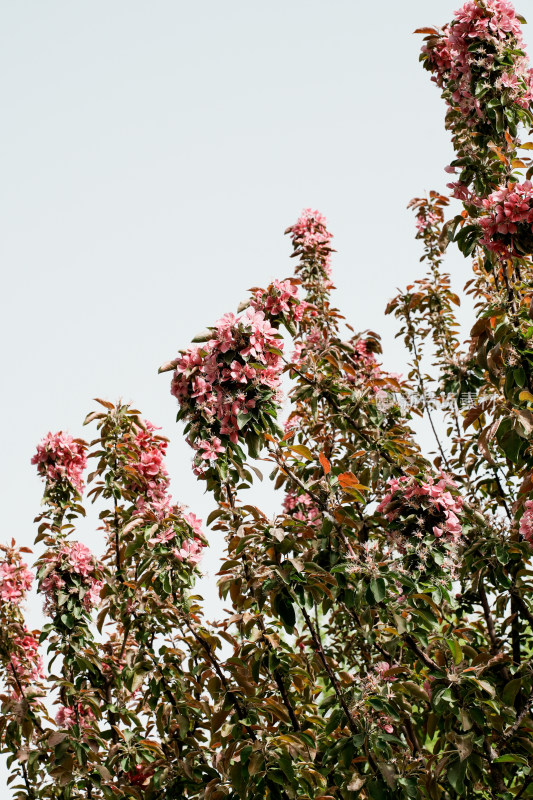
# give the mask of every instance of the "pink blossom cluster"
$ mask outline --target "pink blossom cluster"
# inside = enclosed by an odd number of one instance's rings
[[[171,545],[171,551],[178,561],[185,561],[191,564],[197,564],[201,561],[204,545],[202,523],[193,513],[183,514],[182,508],[173,504],[169,490],[170,482],[164,459],[166,454],[167,440],[155,433],[157,429],[149,420],[143,420],[143,426],[136,430],[133,440],[134,458],[130,464],[137,478],[132,478],[131,488],[138,494],[136,501],[136,511],[143,516],[147,514],[153,515],[161,522],[167,521],[149,541],[149,545]],[[168,519],[171,515],[179,517],[180,521],[184,521],[191,536],[186,538],[180,548],[175,545],[177,535],[175,525]]]
[[[40,590],[46,595],[45,610],[55,613],[57,609],[57,596],[60,591],[69,594],[77,593],[80,587],[72,581],[72,575],[81,578],[81,587],[83,591],[82,605],[89,613],[98,602],[103,583],[98,577],[101,571],[101,565],[86,546],[79,542],[72,542],[64,541],[55,553],[49,554],[44,558],[44,569],[41,576]]]
[[[374,665],[375,670],[378,675],[380,680],[387,682],[391,682],[396,679],[394,676],[386,675],[391,668],[391,664],[385,661],[381,661]]]
[[[144,765],[138,765],[132,770],[125,775],[131,785],[138,786],[143,786],[147,784],[153,774],[154,770],[150,765],[142,764]]]
[[[170,391],[180,403],[181,413],[190,423],[191,436],[189,441],[196,451],[194,467],[197,474],[201,474],[226,451],[227,441],[236,445],[249,429],[248,422],[252,415],[256,416],[268,406],[280,400],[280,380],[283,364],[280,354],[283,344],[277,331],[269,322],[264,311],[250,306],[239,317],[228,313],[216,323],[209,340],[200,346],[192,346],[173,362],[175,369]]]
[[[424,209],[416,215],[415,220],[416,226],[418,233],[423,234],[427,229],[436,224],[440,221],[438,215],[428,210]]]
[[[331,244],[332,234],[327,230],[325,217],[320,212],[308,208],[303,210],[296,223],[287,229],[286,233],[289,233],[295,249],[295,254],[300,255],[303,263],[314,262],[328,278],[331,273]],[[302,271],[301,268],[297,268],[297,272]]]
[[[487,117],[487,102],[494,93],[503,93],[506,108],[514,104],[522,109],[527,109],[533,100],[533,72],[530,68],[525,52],[520,23],[513,6],[508,0],[469,0],[455,14],[455,18],[437,39],[432,39],[423,49],[429,67],[434,73],[434,81],[448,93],[447,100],[450,107],[458,107],[469,127],[475,127],[478,121],[485,121]],[[502,63],[507,53],[512,55],[513,64]]]
[[[137,480],[132,478],[130,488],[137,493],[136,508],[142,515],[150,511],[157,519],[162,520],[172,512],[172,501],[169,492],[169,478],[164,459],[166,454],[167,440],[155,433],[157,429],[149,420],[143,420],[143,427],[137,429],[133,439],[134,450],[136,457],[130,464],[137,476]]]
[[[0,598],[2,601],[18,605],[21,601],[26,593],[31,587],[33,580],[33,575],[26,564],[19,557],[14,560],[5,560],[0,563]]]
[[[378,513],[383,513],[390,523],[402,516],[429,510],[432,516],[440,517],[432,527],[432,531],[435,537],[439,538],[444,536],[449,541],[458,542],[462,534],[462,528],[460,520],[462,509],[462,499],[450,493],[450,488],[456,488],[456,484],[446,476],[442,475],[437,482],[430,475],[426,481],[420,483],[412,477],[390,478],[388,482],[389,490],[377,508]]]
[[[294,519],[302,522],[311,527],[320,525],[322,521],[319,508],[310,496],[306,493],[298,493],[292,489],[287,492],[283,503],[283,507],[286,513]]]
[[[80,495],[83,490],[83,476],[86,466],[85,442],[75,439],[69,435],[60,431],[54,434],[50,432],[38,444],[36,453],[32,458],[31,463],[37,465],[38,472],[49,484],[55,484],[66,480]]]
[[[296,284],[289,280],[281,281],[275,280],[265,289],[254,289],[250,304],[256,311],[264,312],[269,321],[273,323],[282,318],[296,322],[300,322],[309,304],[298,299],[298,288]]]
[[[42,658],[39,654],[39,644],[37,638],[24,627],[24,631],[23,635],[15,636],[13,640],[13,651],[11,655],[11,663],[13,668],[16,673],[18,681],[23,684],[44,678],[43,666],[43,662]],[[14,689],[18,694],[18,686]]]
[[[533,230],[533,184],[528,180],[520,184],[511,182],[506,186],[495,191],[480,202],[485,213],[478,219],[483,231],[483,237],[479,242],[489,249],[505,256],[521,255],[531,250]]]
[[[203,554],[203,550],[206,545],[202,528],[202,521],[191,513],[183,514],[182,509],[177,506],[173,509],[173,513],[179,515],[181,521],[185,522],[188,529],[188,534],[181,544],[181,547],[176,545],[177,532],[175,526],[170,526],[163,530],[159,531],[149,540],[149,544],[153,546],[158,545],[163,545],[170,548],[172,555],[179,561],[194,565],[198,564],[202,560]]]
[[[296,342],[294,350],[291,356],[291,361],[297,366],[303,366],[309,355],[313,353],[318,353],[325,349],[328,345],[328,332],[322,330],[316,325],[312,325],[306,333],[305,338],[301,341]]]
[[[79,724],[82,727],[87,727],[95,717],[93,711],[88,707],[83,706],[83,704],[79,703],[74,706],[60,706],[55,718],[56,724],[62,728],[71,729],[75,724]]]
[[[351,354],[351,364],[345,365],[346,375],[349,383],[357,387],[368,386],[375,396],[377,402],[383,409],[390,408],[399,404],[395,394],[400,389],[399,385],[403,379],[399,373],[389,373],[383,370],[377,359],[372,344],[376,345],[376,340],[359,335],[350,340],[353,350]],[[353,372],[349,367],[353,367]]]
[[[197,564],[202,560],[204,544],[200,539],[196,538],[185,539],[181,547],[182,548],[175,547],[172,552],[178,561],[185,561],[191,564]]]
[[[525,541],[533,544],[533,501],[531,500],[526,501],[524,506],[525,510],[520,520],[520,533]]]
[[[365,372],[375,376],[381,372],[374,352],[369,346],[370,340],[363,337],[354,337],[351,341],[353,348],[352,358]]]

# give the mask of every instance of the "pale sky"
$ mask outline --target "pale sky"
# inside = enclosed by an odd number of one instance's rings
[[[171,438],[168,461],[174,497],[204,519],[214,505],[190,470],[191,453],[174,421],[177,407],[169,392],[169,375],[157,376],[157,368],[206,327],[247,297],[247,288],[291,275],[290,246],[282,231],[308,206],[325,213],[338,251],[333,262],[337,304],[357,330],[370,328],[383,334],[386,367],[404,371],[406,361],[393,320],[382,315],[388,298],[423,272],[412,214],[404,209],[411,197],[445,188],[452,149],[443,125],[445,107],[418,58],[422,37],[411,35],[416,27],[447,22],[458,0],[382,0],[381,4],[342,0],[206,0],[186,3],[181,0],[4,1],[0,6],[0,100],[3,111],[1,159],[3,233],[0,244],[5,277],[1,303],[4,387],[1,477],[4,539],[31,545],[36,532],[32,522],[39,509],[42,487],[30,462],[36,443],[47,431],[64,429],[76,436],[91,436],[81,424],[95,397],[129,400]],[[204,561],[210,577],[202,582],[209,619],[221,611],[213,579],[221,546],[214,535],[212,552]],[[468,277],[468,265],[453,252],[446,263],[459,290]],[[85,526],[79,536],[98,553],[103,546],[93,527]],[[30,624],[39,624],[39,604],[32,601]],[[256,497],[275,508],[267,491],[258,490]],[[523,1],[516,10],[529,13]]]

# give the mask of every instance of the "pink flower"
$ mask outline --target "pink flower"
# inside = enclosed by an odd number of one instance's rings
[[[0,599],[4,602],[19,604],[26,593],[31,587],[33,580],[33,575],[24,562],[20,558],[14,562],[4,561],[0,564]]]
[[[56,553],[49,553],[44,559],[45,568],[40,581],[40,590],[45,596],[45,610],[54,614],[57,613],[58,593],[63,592],[72,593],[72,591],[79,592],[81,601],[86,611],[90,611],[98,601],[103,584],[96,575],[103,569],[87,547],[79,542],[63,541]],[[72,585],[69,575],[76,575],[82,578],[81,590],[78,583]]]
[[[64,557],[69,568],[74,572],[84,577],[92,573],[95,568],[95,561],[93,555],[86,546],[79,542],[65,542],[61,547],[59,551],[60,555]]]
[[[533,544],[533,500],[527,500],[524,505],[525,510],[520,520],[519,531],[524,540]]]
[[[94,715],[92,711],[89,707],[84,707],[80,702],[76,706],[60,706],[55,718],[56,724],[61,727],[69,729],[78,724],[82,727],[86,727],[94,719]]]
[[[512,5],[504,0],[485,0],[483,4],[469,0],[455,14],[454,20],[437,35],[431,38],[422,50],[426,65],[434,74],[433,80],[443,89],[443,95],[449,106],[447,121],[455,139],[461,142],[465,132],[476,131],[480,125],[485,132],[487,126],[494,126],[494,119],[488,113],[490,99],[503,94],[505,107],[528,108],[533,98],[533,84],[532,75],[525,52],[520,23]],[[474,84],[486,88],[482,102],[472,94]],[[512,64],[501,58],[502,53],[512,51]]]
[[[83,473],[86,467],[86,445],[79,440],[73,439],[70,435],[60,432],[54,434],[48,433],[38,445],[36,453],[32,458],[31,463],[37,465],[38,472],[48,483],[53,484],[66,480],[80,495],[83,490]]]
[[[388,521],[392,522],[399,518],[402,513],[409,515],[427,510],[432,512],[432,516],[439,514],[443,520],[432,526],[432,532],[436,538],[446,537],[449,541],[458,542],[462,535],[462,526],[460,520],[460,515],[462,511],[462,499],[453,495],[448,489],[457,487],[449,477],[442,476],[436,483],[432,476],[420,484],[413,478],[404,476],[398,479],[394,478],[388,480],[388,485],[390,490],[383,498],[377,508],[377,512],[384,514]]]
[[[218,453],[224,452],[224,448],[221,444],[221,440],[217,437],[213,437],[212,441],[207,441],[205,440],[201,442],[200,447],[203,451],[200,456],[205,460],[218,460]]]
[[[391,734],[394,733],[394,727],[392,723],[392,719],[384,715],[378,719],[378,726],[387,733]]]
[[[242,414],[265,402],[270,405],[277,401],[283,364],[279,352],[282,348],[278,332],[272,325],[261,305],[257,300],[239,316],[228,314],[218,320],[213,330],[213,337],[200,348],[191,348],[170,364],[176,365],[171,388],[181,407],[181,415],[186,418],[194,434],[188,440],[197,452],[193,461],[195,473],[203,476],[226,448],[228,441],[236,445],[248,432],[246,419],[243,426]],[[279,283],[272,285],[272,290],[283,303],[294,302],[296,287]],[[224,443],[221,437],[227,437]]]
[[[13,650],[10,661],[20,683],[25,684],[34,681],[44,679],[43,662],[42,658],[39,654],[39,645],[38,641],[34,635],[30,633],[24,628],[24,636],[16,636],[13,640]],[[19,691],[17,685],[16,690]]]
[[[384,674],[391,669],[391,665],[387,662],[381,661],[375,664],[375,669],[380,679],[389,682],[393,682],[396,678],[393,676],[387,676]]]
[[[189,524],[193,531],[196,536],[203,536],[202,527],[202,521],[192,513],[188,513],[183,516],[184,520]]]
[[[178,561],[187,561],[193,564],[198,564],[202,558],[203,544],[198,539],[195,538],[191,539],[186,539],[180,549],[174,548],[173,553]]]

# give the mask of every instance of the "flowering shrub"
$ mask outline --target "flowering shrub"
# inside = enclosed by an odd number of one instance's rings
[[[389,374],[380,363],[380,336],[370,331],[356,333],[332,304],[331,235],[321,214],[307,209],[290,229],[297,277],[254,290],[246,311],[227,315],[168,366],[188,438],[195,451],[193,466],[216,503],[205,523],[226,548],[217,579],[222,605],[216,622],[205,621],[194,585],[206,541],[201,520],[172,499],[165,460],[167,440],[131,406],[102,401],[84,422],[96,424],[96,437],[88,446],[63,434],[48,434],[33,461],[47,484],[35,543],[45,546],[37,561],[39,589],[52,618],[39,634],[25,624],[23,600],[33,577],[13,542],[0,561],[0,675],[6,691],[1,695],[0,742],[8,760],[17,800],[130,799],[247,800],[456,800],[507,800],[530,797],[533,718],[533,581],[533,450],[532,268],[529,245],[529,184],[519,179],[517,122],[529,120],[530,75],[521,46],[520,19],[506,1],[468,2],[441,33],[430,28],[423,57],[444,91],[461,174],[453,193],[464,198],[463,213],[447,221],[448,198],[436,192],[411,202],[428,272],[401,291],[386,308],[398,318],[410,362],[406,379]],[[442,266],[447,245],[454,239],[474,263],[466,288],[478,315],[468,341],[462,342],[454,308],[461,302]],[[76,538],[86,455],[92,462],[86,499],[97,500],[103,554],[97,561]],[[272,468],[270,478],[281,497],[279,513],[269,516],[251,502],[252,473],[264,477],[247,459],[242,442]],[[414,414],[428,422],[437,449],[427,454],[410,426]],[[290,385],[284,432],[276,426],[282,372]],[[284,357],[279,326],[291,332],[296,354]],[[442,407],[428,402],[427,386],[434,386]],[[45,693],[57,710],[55,721],[40,699]],[[40,657],[38,641],[47,645],[47,658]]]
[[[442,29],[421,29],[427,35],[422,57],[425,67],[433,73],[433,79],[443,91],[442,95],[447,104],[446,126],[452,131],[452,140],[458,157],[446,171],[453,172],[460,170],[459,181],[448,185],[453,196],[468,203],[473,199],[467,187],[473,182],[477,197],[483,197],[490,188],[504,180],[509,172],[504,152],[511,158],[515,157],[517,129],[520,123],[531,124],[531,105],[533,98],[533,74],[526,55],[521,30],[521,17],[517,15],[511,2],[504,0],[469,0],[456,13],[451,23]],[[491,157],[489,146],[493,147],[498,140],[501,157]]]
[[[94,719],[94,715],[90,708],[86,708],[79,702],[75,707],[67,706],[61,706],[56,714],[55,721],[59,727],[69,729],[76,725],[83,727],[87,726]]]
[[[289,490],[287,493],[283,502],[283,508],[292,519],[302,522],[311,527],[320,525],[322,521],[319,508],[310,496],[306,493],[299,493],[294,490]]]
[[[286,230],[292,240],[294,248],[294,256],[300,256],[300,262],[296,270],[296,274],[301,274],[304,284],[317,278],[326,280],[331,274],[331,255],[332,251],[331,244],[332,234],[327,230],[325,217],[319,212],[308,208],[303,210],[302,214],[294,224]]]
[[[15,695],[20,695],[19,686],[26,686],[31,684],[44,678],[43,661],[42,657],[39,652],[39,643],[36,637],[24,627],[22,635],[16,636],[13,640],[13,651],[11,655],[11,663],[17,682],[14,688]]]

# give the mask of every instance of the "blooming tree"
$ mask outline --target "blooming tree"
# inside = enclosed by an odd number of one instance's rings
[[[411,364],[404,378],[383,369],[379,336],[371,331],[356,333],[333,304],[332,236],[321,213],[307,209],[288,230],[296,263],[293,277],[253,290],[237,314],[227,314],[160,370],[172,373],[171,387],[193,456],[193,469],[214,500],[206,525],[226,543],[217,586],[227,611],[218,623],[206,623],[194,586],[206,541],[203,522],[172,499],[165,461],[166,440],[133,407],[104,401],[84,420],[94,431],[89,444],[62,432],[46,435],[32,460],[46,485],[36,542],[42,548],[32,570],[15,542],[2,548],[0,564],[0,667],[3,684],[0,740],[9,760],[11,790],[16,798],[120,798],[224,800],[375,800],[533,797],[533,448],[533,202],[531,144],[523,136],[533,121],[533,75],[524,50],[520,18],[507,0],[469,0],[442,29],[425,28],[421,59],[442,93],[456,157],[446,169],[458,177],[448,190],[411,201],[427,273],[393,297],[385,311],[396,316]],[[464,291],[474,298],[477,317],[467,341],[462,343],[454,310],[461,301],[443,267],[446,248],[454,241],[473,267]],[[281,500],[274,519],[242,499],[242,491],[262,476],[264,462]],[[86,501],[98,502],[102,556],[98,558],[74,537]],[[34,580],[48,620],[41,631],[29,631],[23,605]],[[416,416],[427,419],[435,438],[435,452],[424,454],[410,425]]]

